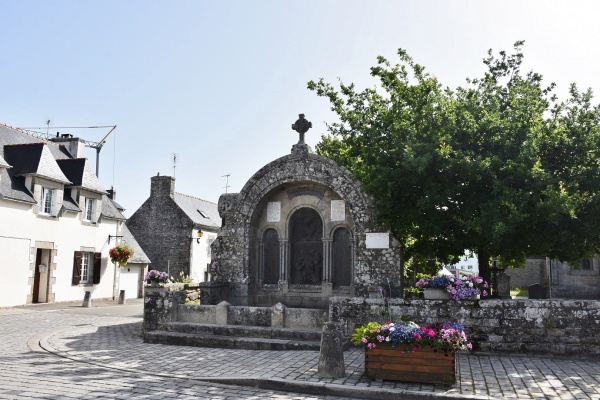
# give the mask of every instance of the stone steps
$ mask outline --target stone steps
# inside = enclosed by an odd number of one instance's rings
[[[180,345],[200,347],[257,350],[320,350],[321,330],[309,329],[274,328],[251,326],[200,324],[175,322],[163,326],[158,330],[146,332],[144,336],[144,342],[174,345]]]

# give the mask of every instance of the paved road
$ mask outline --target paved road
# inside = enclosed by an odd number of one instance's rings
[[[0,309],[0,399],[203,399],[343,399],[335,396],[316,396],[191,380],[186,378],[174,379],[159,374],[164,364],[178,362],[167,358],[160,348],[170,349],[170,346],[152,345],[147,354],[135,355],[146,359],[153,372],[148,372],[135,363],[126,364],[128,370],[116,369],[114,364],[104,362],[114,346],[127,353],[128,342],[144,346],[139,335],[142,312],[142,303],[131,305],[108,307],[104,304],[85,309],[77,305],[39,305],[9,309]],[[40,340],[53,337],[53,333],[61,333],[60,340],[74,341],[87,340],[89,346],[84,354],[89,360],[75,361],[49,353],[39,346]],[[112,333],[104,337],[82,334],[81,329],[103,330],[109,328]],[[202,362],[188,366],[196,370],[202,368]],[[94,361],[94,364],[80,361]]]
[[[600,400],[600,360],[575,360],[520,356],[486,356],[460,355],[458,383],[450,387],[369,380],[363,376],[364,356],[360,348],[345,352],[346,377],[338,379],[321,378],[317,373],[318,351],[259,351],[197,348],[144,344],[140,336],[142,305],[138,303],[119,307],[113,303],[104,303],[86,310],[77,305],[42,305],[0,310],[0,393],[0,399],[11,398],[89,398],[126,399],[130,398],[163,399],[207,398],[212,399],[347,399],[359,397],[381,399],[432,399],[436,398],[469,399],[583,399]],[[316,393],[312,396],[300,393]]]

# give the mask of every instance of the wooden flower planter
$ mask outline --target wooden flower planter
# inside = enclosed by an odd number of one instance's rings
[[[449,354],[447,357],[442,353],[436,353],[430,348],[423,348],[416,352],[412,352],[410,348],[402,346],[393,347],[388,344],[379,344],[373,349],[366,349],[365,358],[365,371],[368,378],[390,380],[438,384],[454,384],[456,381],[456,353]]]

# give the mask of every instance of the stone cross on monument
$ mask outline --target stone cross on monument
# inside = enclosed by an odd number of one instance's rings
[[[307,131],[311,128],[312,128],[312,123],[309,121],[305,119],[305,115],[303,114],[299,114],[299,119],[292,125],[292,129],[298,132],[299,134],[299,140],[298,144],[304,144],[304,136]]]

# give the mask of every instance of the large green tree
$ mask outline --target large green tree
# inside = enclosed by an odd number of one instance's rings
[[[565,261],[572,261],[600,251],[600,160],[598,156],[600,141],[600,108],[592,104],[591,90],[582,93],[572,84],[568,100],[560,102],[552,92],[555,84],[544,86],[540,73],[521,73],[523,42],[516,42],[512,55],[501,51],[497,57],[490,51],[484,61],[488,68],[481,78],[466,80],[466,84],[453,90],[444,86],[410,58],[403,49],[398,52],[400,62],[393,65],[381,56],[377,66],[371,68],[371,75],[378,79],[379,86],[358,91],[353,84],[340,83],[338,89],[322,80],[309,82],[308,87],[319,95],[328,98],[340,121],[328,125],[328,132],[317,146],[318,152],[337,161],[352,171],[375,200],[379,218],[403,244],[406,258],[419,259],[435,258],[443,262],[456,261],[467,249],[478,254],[480,274],[487,280],[490,276],[490,261],[497,257],[503,265],[522,266],[527,255],[545,255]]]

